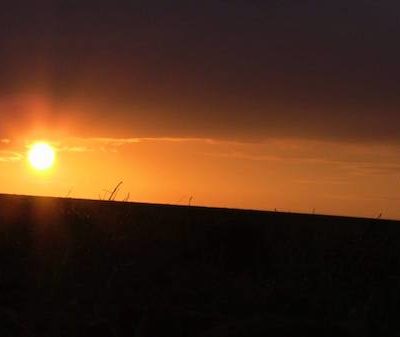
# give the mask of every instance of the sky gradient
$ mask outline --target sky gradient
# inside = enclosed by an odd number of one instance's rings
[[[0,192],[96,198],[104,197],[104,191],[124,180],[120,198],[130,191],[131,200],[186,204],[192,195],[194,204],[217,206],[289,210],[293,211],[374,216],[382,212],[384,217],[400,218],[400,134],[398,130],[400,123],[400,48],[397,40],[400,35],[400,6],[397,1],[356,0],[352,1],[188,1],[121,1],[112,3],[104,1],[43,1],[33,4],[5,5],[0,17],[5,28],[0,33]],[[58,149],[57,166],[50,172],[38,175],[26,165],[26,150],[30,143],[41,138],[50,142]]]

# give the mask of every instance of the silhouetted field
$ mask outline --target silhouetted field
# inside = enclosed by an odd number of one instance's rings
[[[315,336],[400,336],[400,222],[382,220],[207,208],[0,195],[0,336],[134,336],[138,337],[187,336],[217,337],[262,336],[280,337]]]

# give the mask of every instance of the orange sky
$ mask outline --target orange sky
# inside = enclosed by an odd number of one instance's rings
[[[111,190],[120,181],[124,182],[116,199],[123,200],[129,192],[131,201],[182,204],[188,204],[189,198],[193,196],[192,204],[201,205],[291,211],[324,213],[376,217],[379,213],[388,218],[400,218],[400,194],[398,171],[400,166],[399,145],[328,142],[316,140],[273,138],[260,142],[240,142],[202,138],[140,138],[58,136],[54,130],[47,139],[57,150],[56,164],[51,170],[44,172],[34,171],[26,161],[27,147],[34,141],[40,139],[21,136],[10,139],[2,139],[0,144],[0,180],[1,192],[8,193],[99,199],[107,196],[106,190]]]

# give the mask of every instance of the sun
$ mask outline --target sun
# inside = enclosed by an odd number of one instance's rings
[[[55,152],[54,148],[45,142],[38,142],[33,144],[30,148],[28,155],[29,163],[34,169],[42,171],[50,168],[53,166],[55,159]]]

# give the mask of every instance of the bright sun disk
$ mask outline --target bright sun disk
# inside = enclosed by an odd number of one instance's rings
[[[43,142],[39,142],[32,145],[29,151],[28,156],[29,161],[32,167],[38,170],[44,170],[48,169],[53,166],[55,158],[55,152],[53,148],[47,143]]]

